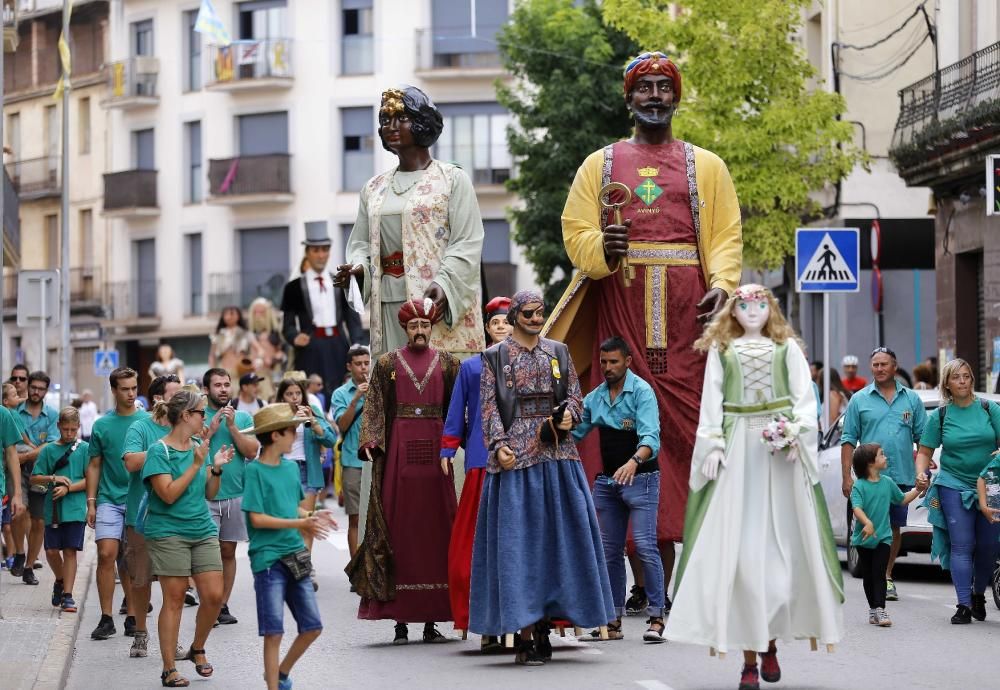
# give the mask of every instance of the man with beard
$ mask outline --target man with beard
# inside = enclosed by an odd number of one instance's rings
[[[539,336],[545,321],[542,295],[527,289],[514,294],[506,320],[513,325],[513,334],[484,353],[480,388],[484,439],[489,453],[473,547],[469,629],[482,636],[521,632],[514,663],[529,666],[541,665],[551,658],[551,645],[548,640],[549,618],[566,619],[580,626],[603,626],[615,616],[596,513],[579,455],[568,431],[582,418],[580,383],[565,345]]]
[[[234,624],[238,622],[228,609],[228,601],[234,585],[236,574],[236,555],[237,543],[249,540],[242,509],[243,482],[245,463],[253,460],[257,455],[260,446],[253,435],[240,433],[239,429],[253,428],[253,419],[250,414],[235,409],[231,404],[231,376],[225,369],[211,368],[204,374],[202,383],[207,402],[205,409],[205,422],[213,432],[210,442],[208,457],[214,458],[217,451],[225,445],[234,448],[234,455],[222,477],[220,487],[214,499],[209,501],[210,512],[219,532],[224,581],[223,602],[218,618],[218,624]]]
[[[487,454],[482,434],[482,420],[480,406],[480,385],[482,370],[482,358],[474,355],[462,363],[446,418],[441,444],[441,469],[446,476],[452,473],[451,463],[460,445],[465,449],[465,478],[449,548],[449,591],[456,630],[466,631],[468,627],[469,598],[472,552],[480,499],[487,461]],[[502,342],[513,330],[506,317],[511,301],[509,297],[496,297],[486,305],[487,333],[493,345]],[[494,651],[500,648],[498,637],[484,636],[481,643],[482,652]]]
[[[673,137],[672,118],[682,93],[681,74],[663,52],[645,52],[629,62],[624,73],[625,103],[635,120],[634,136],[591,154],[577,172],[562,215],[563,235],[568,255],[577,270],[571,284],[553,312],[545,336],[566,342],[579,369],[585,392],[601,383],[599,342],[619,334],[633,352],[633,371],[652,386],[659,400],[661,437],[658,461],[662,472],[657,535],[665,576],[669,579],[674,563],[674,544],[682,539],[690,463],[699,415],[705,356],[691,347],[705,324],[722,306],[739,281],[742,269],[742,241],[739,203],[728,170],[719,156]],[[631,201],[621,209],[621,223],[602,206],[602,196],[611,203],[625,202],[624,195],[602,195],[602,188],[613,181],[629,188]],[[600,468],[600,455],[593,438],[580,447],[590,475]],[[627,260],[631,281],[620,275]]]
[[[117,633],[112,617],[112,602],[115,586],[115,561],[119,561],[119,572],[122,588],[128,600],[131,582],[124,560],[118,560],[125,535],[127,499],[130,478],[123,459],[124,438],[132,424],[149,416],[145,410],[138,409],[135,404],[138,387],[137,372],[127,367],[119,367],[110,374],[109,380],[115,402],[115,408],[95,422],[89,446],[90,460],[86,473],[87,522],[95,531],[98,555],[96,576],[101,617],[90,637],[95,640],[105,640]],[[134,635],[135,621],[132,606],[127,606],[124,635]]]
[[[435,627],[435,622],[452,620],[448,589],[448,545],[457,504],[452,473],[442,474],[438,466],[444,415],[460,363],[449,353],[429,348],[432,326],[440,317],[431,299],[404,302],[398,313],[398,321],[407,333],[407,345],[379,357],[373,369],[362,418],[360,456],[373,464],[367,531],[357,552],[345,570],[362,599],[357,617],[364,620],[396,620],[394,644],[408,643],[407,622],[424,622],[423,641],[430,643],[447,641]]]
[[[581,423],[571,432],[578,443],[595,427],[599,433],[602,469],[595,479],[593,492],[617,618],[607,626],[612,640],[623,637],[621,619],[624,614],[626,578],[624,552],[626,532],[631,522],[637,554],[643,566],[644,580],[647,584],[649,628],[642,638],[648,642],[663,642],[665,600],[663,569],[656,542],[656,520],[658,507],[660,475],[657,457],[660,431],[657,401],[651,386],[630,371],[632,356],[628,345],[619,337],[611,337],[600,345],[600,364],[605,381],[584,398]],[[596,631],[590,634],[598,640],[601,635]]]

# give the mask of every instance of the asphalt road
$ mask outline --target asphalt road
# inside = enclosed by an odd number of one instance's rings
[[[348,559],[344,532],[317,546],[314,556],[320,580],[319,601],[326,630],[299,663],[292,675],[295,688],[376,688],[437,689],[443,686],[506,689],[513,687],[634,688],[683,690],[737,688],[741,659],[732,653],[723,660],[710,657],[704,648],[676,644],[644,645],[640,639],[645,627],[642,617],[625,620],[625,641],[582,643],[570,638],[555,639],[554,660],[540,669],[514,666],[512,655],[484,656],[478,652],[478,638],[430,646],[414,640],[407,647],[392,647],[393,623],[359,621],[356,617],[358,598],[350,592],[342,570]],[[804,640],[778,649],[784,678],[777,686],[799,690],[853,688],[999,688],[996,651],[1000,646],[1000,614],[990,601],[987,622],[955,627],[948,622],[954,608],[954,594],[949,579],[923,555],[902,560],[896,573],[901,601],[888,604],[894,627],[883,630],[869,625],[860,581],[846,575],[845,639],[833,654],[811,651]],[[262,647],[257,631],[252,581],[245,546],[241,551],[237,586],[229,607],[240,623],[214,629],[206,648],[216,670],[211,681],[198,678],[191,662],[180,662],[178,667],[192,682],[192,688],[262,688]],[[100,643],[88,638],[98,619],[96,588],[92,584],[67,688],[75,690],[128,687],[140,690],[160,687],[158,649],[153,632],[148,659],[128,659],[129,638],[121,636],[121,617],[115,616],[120,636]],[[186,609],[181,632],[181,644],[191,641],[195,609]],[[411,640],[419,639],[419,626],[410,626]],[[295,630],[290,615],[286,613],[286,630]],[[154,586],[154,605],[158,604],[159,593]],[[441,630],[454,635],[446,623]]]

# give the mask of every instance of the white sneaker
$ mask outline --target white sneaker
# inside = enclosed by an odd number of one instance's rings
[[[889,617],[884,608],[876,608],[877,625],[880,627],[891,627],[892,623]]]
[[[869,609],[869,618],[868,620],[869,624],[876,625],[878,624],[878,618],[877,614],[876,609]]]

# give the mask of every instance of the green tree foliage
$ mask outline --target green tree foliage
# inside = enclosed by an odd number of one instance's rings
[[[846,110],[841,96],[808,86],[815,72],[802,50],[792,39],[811,0],[684,0],[675,16],[664,0],[608,0],[603,4],[605,19],[648,49],[662,49],[676,60],[683,76],[683,97],[674,122],[674,135],[720,154],[730,169],[743,210],[745,265],[755,268],[777,268],[794,249],[794,230],[806,219],[817,217],[822,209],[810,194],[845,177],[864,156],[853,144],[852,124],[836,118]]]
[[[505,68],[516,77],[513,85],[498,85],[498,99],[515,117],[518,125],[507,133],[509,148],[519,162],[518,176],[508,181],[508,187],[523,199],[523,207],[510,211],[515,225],[514,238],[535,270],[539,284],[546,286],[546,300],[553,305],[566,285],[573,271],[562,241],[560,216],[574,174],[588,154],[611,142],[629,136],[631,125],[624,108],[621,74],[624,65],[638,47],[621,32],[605,24],[594,0],[574,4],[573,0],[521,0],[498,38]],[[552,282],[555,269],[562,269],[562,279]]]
[[[745,266],[775,268],[793,251],[794,229],[822,211],[813,196],[816,191],[846,176],[864,156],[852,143],[852,125],[837,119],[845,107],[841,96],[809,87],[815,72],[792,38],[802,21],[802,10],[811,0],[685,0],[681,4],[658,0],[604,0],[599,9],[592,0],[577,8],[571,0],[521,0],[499,40],[505,66],[515,77],[514,87],[498,87],[498,98],[516,117],[519,125],[508,134],[511,151],[521,161],[518,176],[507,184],[524,200],[524,207],[511,213],[516,224],[515,241],[522,246],[549,298],[559,295],[565,281],[550,285],[554,269],[571,270],[561,239],[560,214],[574,172],[588,154],[606,144],[629,136],[631,126],[621,94],[621,70],[628,58],[641,50],[663,50],[679,64],[683,78],[683,97],[674,120],[674,135],[719,154],[730,168],[744,213]]]

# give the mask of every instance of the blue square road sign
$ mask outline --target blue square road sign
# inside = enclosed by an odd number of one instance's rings
[[[796,232],[796,251],[795,255],[796,275],[796,288],[799,293],[810,292],[818,293],[833,292],[859,292],[860,246],[859,230],[855,228],[799,228]]]

